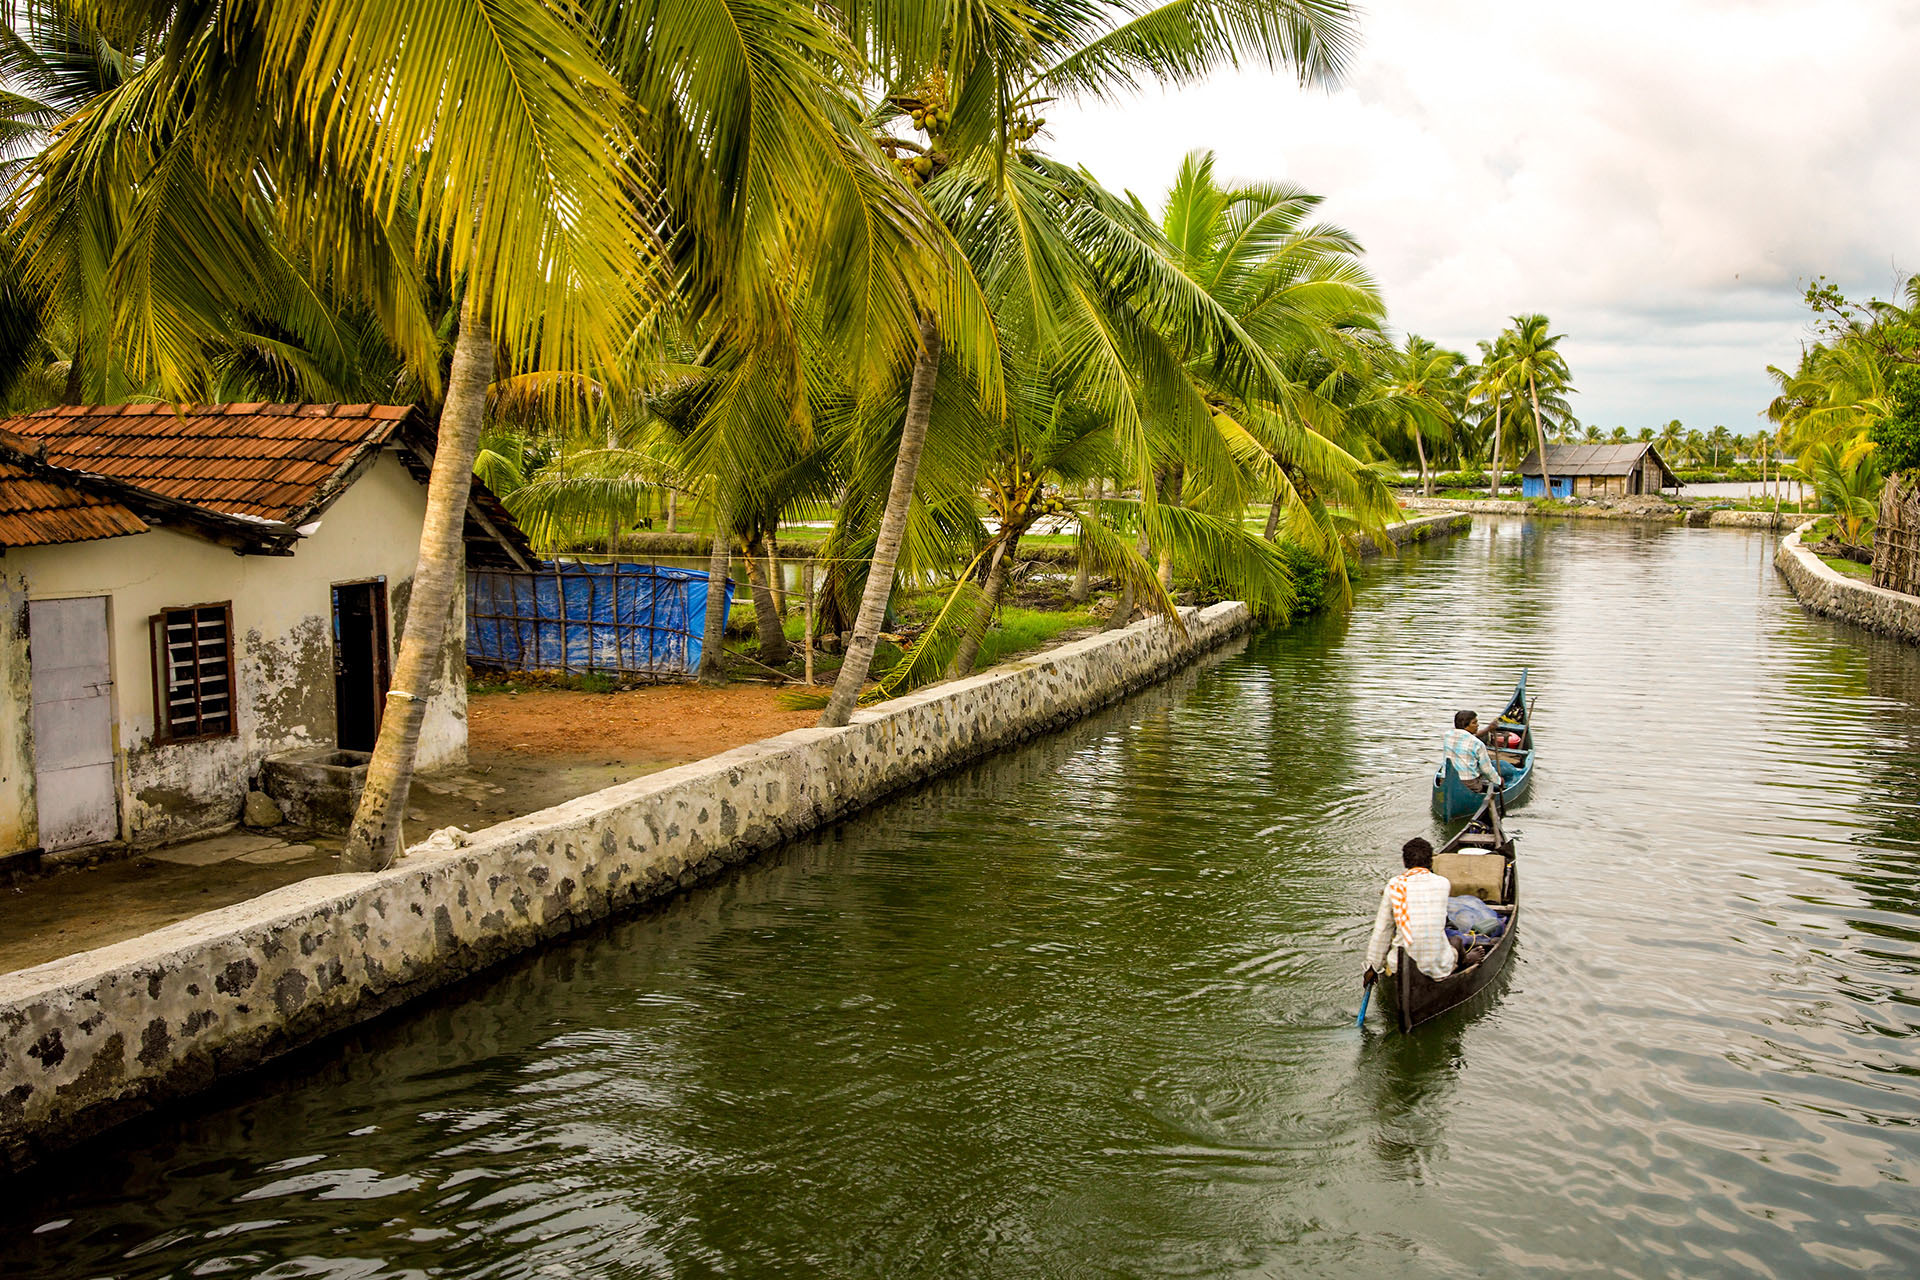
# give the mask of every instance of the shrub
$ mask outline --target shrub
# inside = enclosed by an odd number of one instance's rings
[[[1901,366],[1890,380],[1894,412],[1872,424],[1870,435],[1883,471],[1890,474],[1920,470],[1920,367]]]
[[[1277,544],[1293,581],[1295,596],[1292,618],[1306,617],[1319,612],[1325,607],[1328,568],[1320,556],[1291,540],[1283,540]]]

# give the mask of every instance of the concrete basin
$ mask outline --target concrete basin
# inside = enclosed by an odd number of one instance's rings
[[[322,746],[268,755],[261,768],[261,788],[279,804],[288,822],[320,832],[343,834],[349,829],[365,781],[371,754]]]

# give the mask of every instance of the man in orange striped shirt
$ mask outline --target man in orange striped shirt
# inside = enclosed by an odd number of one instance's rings
[[[1368,948],[1364,984],[1371,987],[1381,970],[1395,972],[1401,947],[1429,978],[1445,977],[1454,970],[1458,953],[1446,934],[1447,901],[1452,887],[1446,879],[1432,871],[1433,848],[1427,840],[1415,836],[1403,846],[1404,873],[1389,880],[1383,892]]]

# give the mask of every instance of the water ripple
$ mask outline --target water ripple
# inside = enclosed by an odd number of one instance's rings
[[[556,948],[244,1083],[187,1118],[136,1125],[7,1200],[0,1266],[11,1276],[449,1276],[1716,1275],[1915,1274],[1920,1265],[1920,655],[1805,616],[1777,584],[1765,535],[1496,522],[1374,570],[1353,616],[1280,632],[1072,729],[918,790],[671,906]],[[1425,776],[1455,706],[1490,710],[1521,664],[1531,668],[1543,751],[1535,795],[1513,821],[1522,839],[1528,912],[1512,965],[1486,1001],[1411,1038],[1352,1028],[1357,968],[1378,886],[1406,835],[1427,832]]]

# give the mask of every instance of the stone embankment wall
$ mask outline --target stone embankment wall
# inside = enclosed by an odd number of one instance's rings
[[[1894,592],[1845,575],[1825,564],[1818,556],[1801,546],[1801,535],[1812,526],[1811,521],[1781,540],[1773,561],[1804,608],[1816,614],[1840,620],[1914,644],[1920,644],[1920,597]]]
[[[1567,505],[1537,506],[1533,501],[1501,499],[1453,499],[1414,497],[1407,500],[1410,510],[1451,511],[1508,515],[1683,524],[1696,527],[1726,527],[1767,529],[1788,527],[1799,517],[1790,512],[1770,512],[1667,505],[1656,499],[1628,499],[1624,505]]]
[[[48,1151],[373,1015],[523,949],[645,900],[673,894],[754,854],[972,758],[1083,716],[1249,629],[1249,609],[1230,602],[1185,612],[1185,632],[1156,618],[863,710],[845,729],[803,729],[609,789],[466,836],[458,846],[428,841],[384,873],[326,875],[115,945],[0,977],[0,1168],[21,1169]]]
[[[1464,530],[1470,525],[1471,517],[1465,510],[1425,516],[1407,520],[1386,528],[1387,540],[1395,546],[1403,546]],[[1381,554],[1381,548],[1373,543],[1372,539],[1362,537],[1359,551],[1364,557]]]

